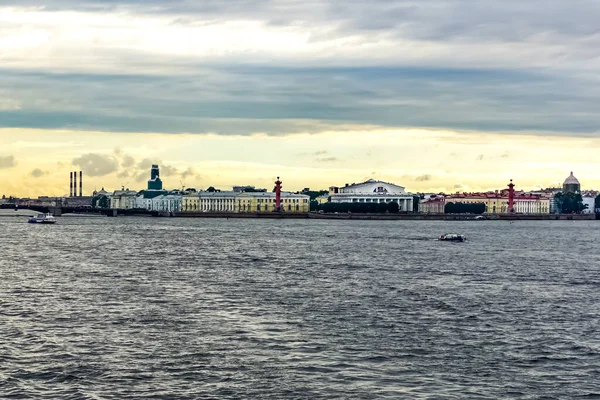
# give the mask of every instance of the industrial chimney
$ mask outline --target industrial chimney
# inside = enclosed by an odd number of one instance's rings
[[[69,197],[73,197],[73,172],[70,172],[70,188]]]
[[[82,197],[82,171],[79,171],[79,179],[80,177],[79,184],[79,197]]]
[[[74,183],[73,186],[73,192],[72,197],[76,197],[77,195],[77,171],[73,172]]]

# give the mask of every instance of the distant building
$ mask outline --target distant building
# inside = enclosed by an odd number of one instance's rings
[[[577,178],[573,175],[573,172],[571,172],[570,176],[564,181],[563,186],[563,193],[581,193],[581,188],[580,183]]]
[[[508,213],[509,209],[508,205],[509,201],[508,190],[506,189],[500,191],[472,193],[457,193],[452,195],[446,196],[446,203],[468,203],[472,204],[481,203],[485,205],[485,212],[494,214],[497,213]],[[520,192],[516,192],[514,198],[514,212],[526,214],[546,214],[550,213],[550,209],[551,197],[538,194]]]
[[[318,204],[324,204],[329,202],[330,200],[330,196],[331,195],[328,194],[320,196],[315,199],[316,200]]]
[[[240,193],[232,191],[220,191],[216,192],[198,192],[199,204],[199,211],[204,212],[236,212],[236,201],[235,203],[236,196]]]
[[[192,191],[187,191],[183,194],[182,199],[182,211],[200,211],[200,202],[198,193],[194,190]]]
[[[276,212],[276,193],[272,192],[247,192],[236,195],[236,212]],[[306,195],[287,192],[281,192],[281,211],[291,213],[308,213],[310,210],[310,196]]]
[[[163,190],[162,180],[160,178],[159,166],[157,165],[152,165],[151,170],[151,177],[149,181],[148,182],[148,190]]]
[[[404,187],[389,183],[372,179],[362,183],[347,185],[340,187],[332,186],[329,190],[329,194],[331,198],[331,202],[338,203],[345,203],[349,202],[362,203],[386,203],[395,202],[399,204],[399,211],[413,211],[413,196],[405,191]]]
[[[425,198],[420,201],[419,208],[419,212],[424,213],[445,213],[445,208],[446,200],[444,195],[433,195]]]
[[[183,202],[182,211],[187,212],[203,212],[208,213],[213,212],[228,213],[261,212],[272,212],[276,211],[276,196],[275,192],[257,191],[244,192],[226,191],[218,191],[214,192],[200,192],[183,196]],[[310,197],[307,195],[285,192],[281,192],[281,206],[283,212],[289,212],[293,213],[298,212],[306,213],[310,211]]]
[[[120,190],[114,191],[112,195],[110,195],[110,209],[131,209],[136,208],[136,197],[138,196],[138,192],[126,189],[128,190]]]
[[[152,197],[146,197],[145,194],[149,192],[143,192],[145,193],[136,197],[136,208],[142,208],[149,211],[168,212],[180,212],[182,209],[182,195],[176,193],[162,194]]]
[[[587,214],[594,213],[596,212],[595,205],[595,201],[596,197],[600,194],[596,191],[587,191],[582,193],[582,199],[584,207],[587,205],[587,208],[586,208],[581,212]]]
[[[239,193],[246,192],[266,192],[267,190],[263,188],[264,189],[258,189],[253,186],[233,186],[233,192]]]

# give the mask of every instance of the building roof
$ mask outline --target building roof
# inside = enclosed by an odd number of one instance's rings
[[[273,198],[277,195],[276,194],[275,192],[244,192],[238,194],[238,197],[262,197]],[[281,191],[281,197],[309,198],[310,198],[310,196],[302,194],[295,193],[289,192],[285,192]]]
[[[580,183],[577,178],[573,175],[573,172],[571,172],[569,177],[564,181],[564,185],[580,185]]]

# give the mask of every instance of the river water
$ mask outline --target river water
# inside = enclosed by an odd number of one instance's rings
[[[551,399],[600,398],[600,223],[593,221],[532,221],[511,223],[502,221],[366,221],[110,218],[61,218],[55,226],[28,225],[22,217],[0,216],[0,398],[43,399],[163,399],[248,398],[279,399],[500,399]],[[468,235],[467,243],[446,243],[432,240],[441,234],[454,231]]]

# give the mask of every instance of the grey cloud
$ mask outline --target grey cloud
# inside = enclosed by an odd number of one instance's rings
[[[135,177],[135,181],[139,183],[139,182],[143,182],[149,179],[150,176],[149,173],[145,172],[139,172]]]
[[[37,178],[44,177],[42,176],[48,175],[48,171],[44,171],[38,168],[36,168],[32,170],[30,174],[32,177]]]
[[[123,171],[118,174],[117,173],[117,177],[122,179],[124,178],[128,178],[130,175],[131,174],[127,171]]]
[[[188,167],[181,175],[182,179],[186,179],[190,177],[194,177],[198,175],[194,169],[190,167]]]
[[[160,169],[160,172],[161,176],[174,176],[179,174],[179,172],[177,168],[169,165],[159,165]]]
[[[134,51],[106,53],[120,62],[166,71],[161,74],[62,74],[0,69],[0,87],[18,95],[19,110],[0,110],[0,126],[143,132],[243,134],[262,132],[273,135],[302,132],[318,132],[327,126],[343,129],[345,125],[360,124],[389,126],[436,127],[471,130],[516,132],[533,131],[541,135],[573,135],[597,137],[600,120],[596,107],[600,100],[600,85],[594,69],[600,37],[596,35],[600,3],[587,1],[575,7],[561,0],[545,0],[543,8],[536,2],[484,0],[475,1],[453,0],[430,2],[420,0],[392,1],[271,1],[249,0],[215,1],[128,1],[22,0],[0,1],[2,5],[43,6],[45,11],[75,10],[111,12],[126,11],[132,15],[157,14],[172,17],[172,24],[187,26],[232,20],[253,20],[279,26],[298,27],[310,33],[313,42],[338,38],[355,40],[366,46],[381,40],[411,40],[446,50],[415,60],[392,56],[366,62],[352,57],[337,57],[328,64],[318,58],[272,60],[266,66],[246,55],[209,61],[145,55]],[[314,27],[324,27],[322,37]]]
[[[6,169],[11,168],[16,166],[16,162],[14,157],[13,155],[9,155],[7,156],[0,156],[0,169]]]
[[[335,157],[324,157],[320,158],[317,158],[316,161],[318,162],[322,162],[326,163],[335,162],[339,161],[339,159]]]
[[[419,182],[430,181],[432,178],[432,176],[428,174],[423,174],[425,175],[421,175],[415,178],[415,181]]]
[[[149,159],[150,158],[144,158],[144,159],[140,161],[137,165],[137,168],[143,170],[147,170],[149,171],[154,164],[160,164],[158,161]]]
[[[84,174],[93,177],[107,175],[116,171],[117,171],[118,164],[116,160],[111,156],[93,153],[89,153],[77,158],[72,161],[72,164],[80,167]]]
[[[135,159],[132,157],[128,155],[124,155],[121,165],[124,168],[129,168],[135,165]]]
[[[16,111],[0,111],[0,126],[142,132],[242,134],[263,133],[273,135],[350,129],[356,124],[371,126],[453,128],[462,130],[518,132],[529,131],[545,136],[560,135],[598,136],[600,117],[594,107],[600,100],[600,82],[581,76],[569,78],[528,71],[466,70],[386,67],[305,69],[265,67],[261,68],[224,67],[206,70],[201,74],[182,77],[73,75],[27,73],[16,71],[0,71],[0,85],[25,96],[23,109]],[[155,95],[139,97],[140,88]],[[73,93],[68,99],[61,100],[60,93]],[[127,165],[128,159],[123,155],[121,162]]]

